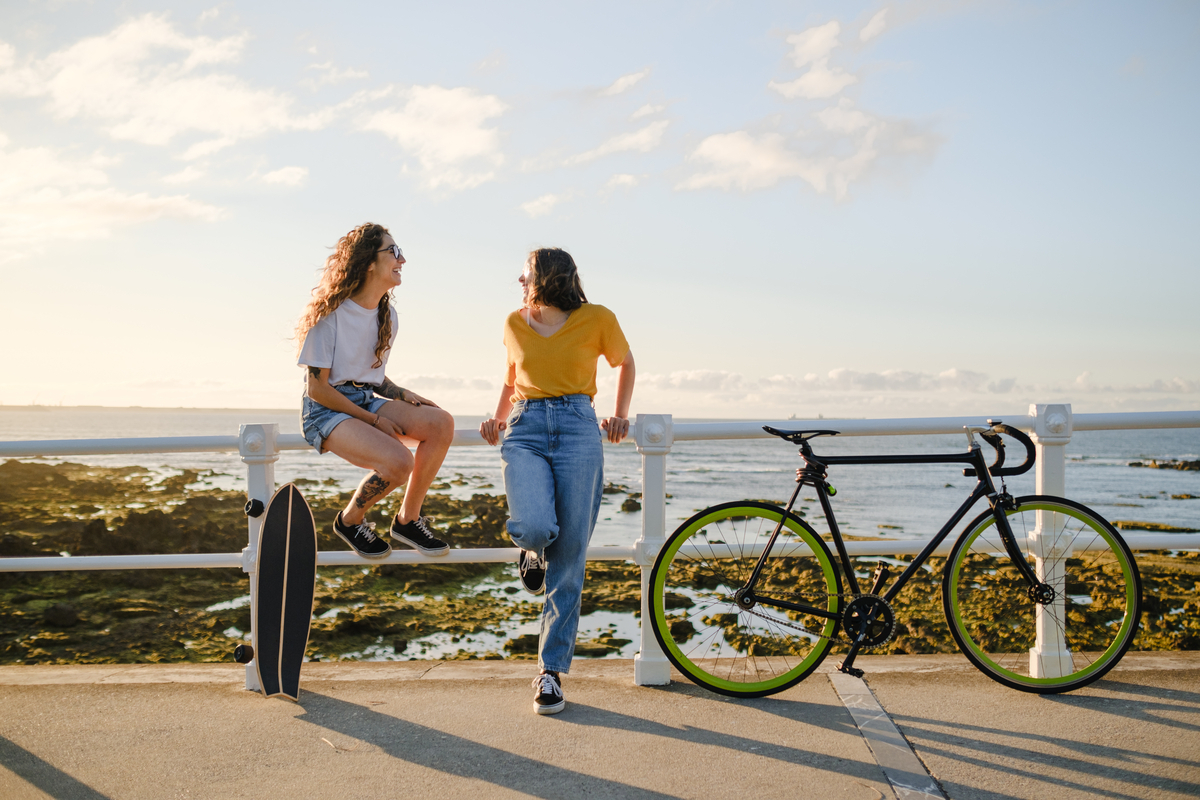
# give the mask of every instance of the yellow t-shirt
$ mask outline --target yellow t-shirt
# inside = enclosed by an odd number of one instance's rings
[[[600,305],[586,303],[572,312],[561,328],[549,337],[544,337],[532,329],[518,310],[511,313],[505,321],[503,340],[507,351],[506,385],[515,387],[515,399],[534,399],[577,394],[596,395],[597,358],[604,356],[611,367],[619,366],[628,354],[630,347],[613,312]]]

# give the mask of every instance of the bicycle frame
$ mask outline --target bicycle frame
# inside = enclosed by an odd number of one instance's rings
[[[836,465],[963,464],[973,468],[978,480],[974,489],[938,532],[897,578],[881,599],[890,603],[979,500],[987,497],[1004,547],[1029,585],[1032,594],[1048,589],[1027,563],[1018,547],[1005,511],[1011,497],[1005,492],[998,492],[979,444],[971,440],[971,448],[966,453],[925,455],[814,456],[807,438],[798,442],[805,465],[797,480],[797,486],[745,585],[735,595],[738,603],[746,608],[761,604],[829,619],[840,619],[842,614],[754,593],[754,588],[786,520],[805,485],[814,486],[852,596],[878,593],[887,577],[886,571],[878,576],[869,593],[862,591],[840,532],[830,499],[830,489],[826,478],[827,466]],[[843,671],[850,671],[861,641],[855,639],[846,659],[840,667]]]

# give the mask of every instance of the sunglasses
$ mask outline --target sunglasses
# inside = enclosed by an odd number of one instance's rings
[[[399,260],[403,258],[403,254],[401,249],[398,245],[394,244],[389,247],[384,248],[376,252],[381,252],[390,251],[395,259]]]

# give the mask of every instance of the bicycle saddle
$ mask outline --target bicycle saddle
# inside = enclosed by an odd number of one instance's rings
[[[785,431],[779,430],[769,426],[763,426],[763,430],[772,435],[777,436],[795,444],[818,436],[827,435],[834,436],[839,434],[839,431],[829,430],[825,429],[819,430],[807,430]]]

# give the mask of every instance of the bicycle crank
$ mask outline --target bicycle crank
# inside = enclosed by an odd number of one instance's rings
[[[895,614],[890,604],[881,597],[874,595],[861,595],[850,601],[843,612],[842,621],[842,628],[851,642],[857,642],[860,648],[873,648],[887,643],[892,637],[895,631]]]

